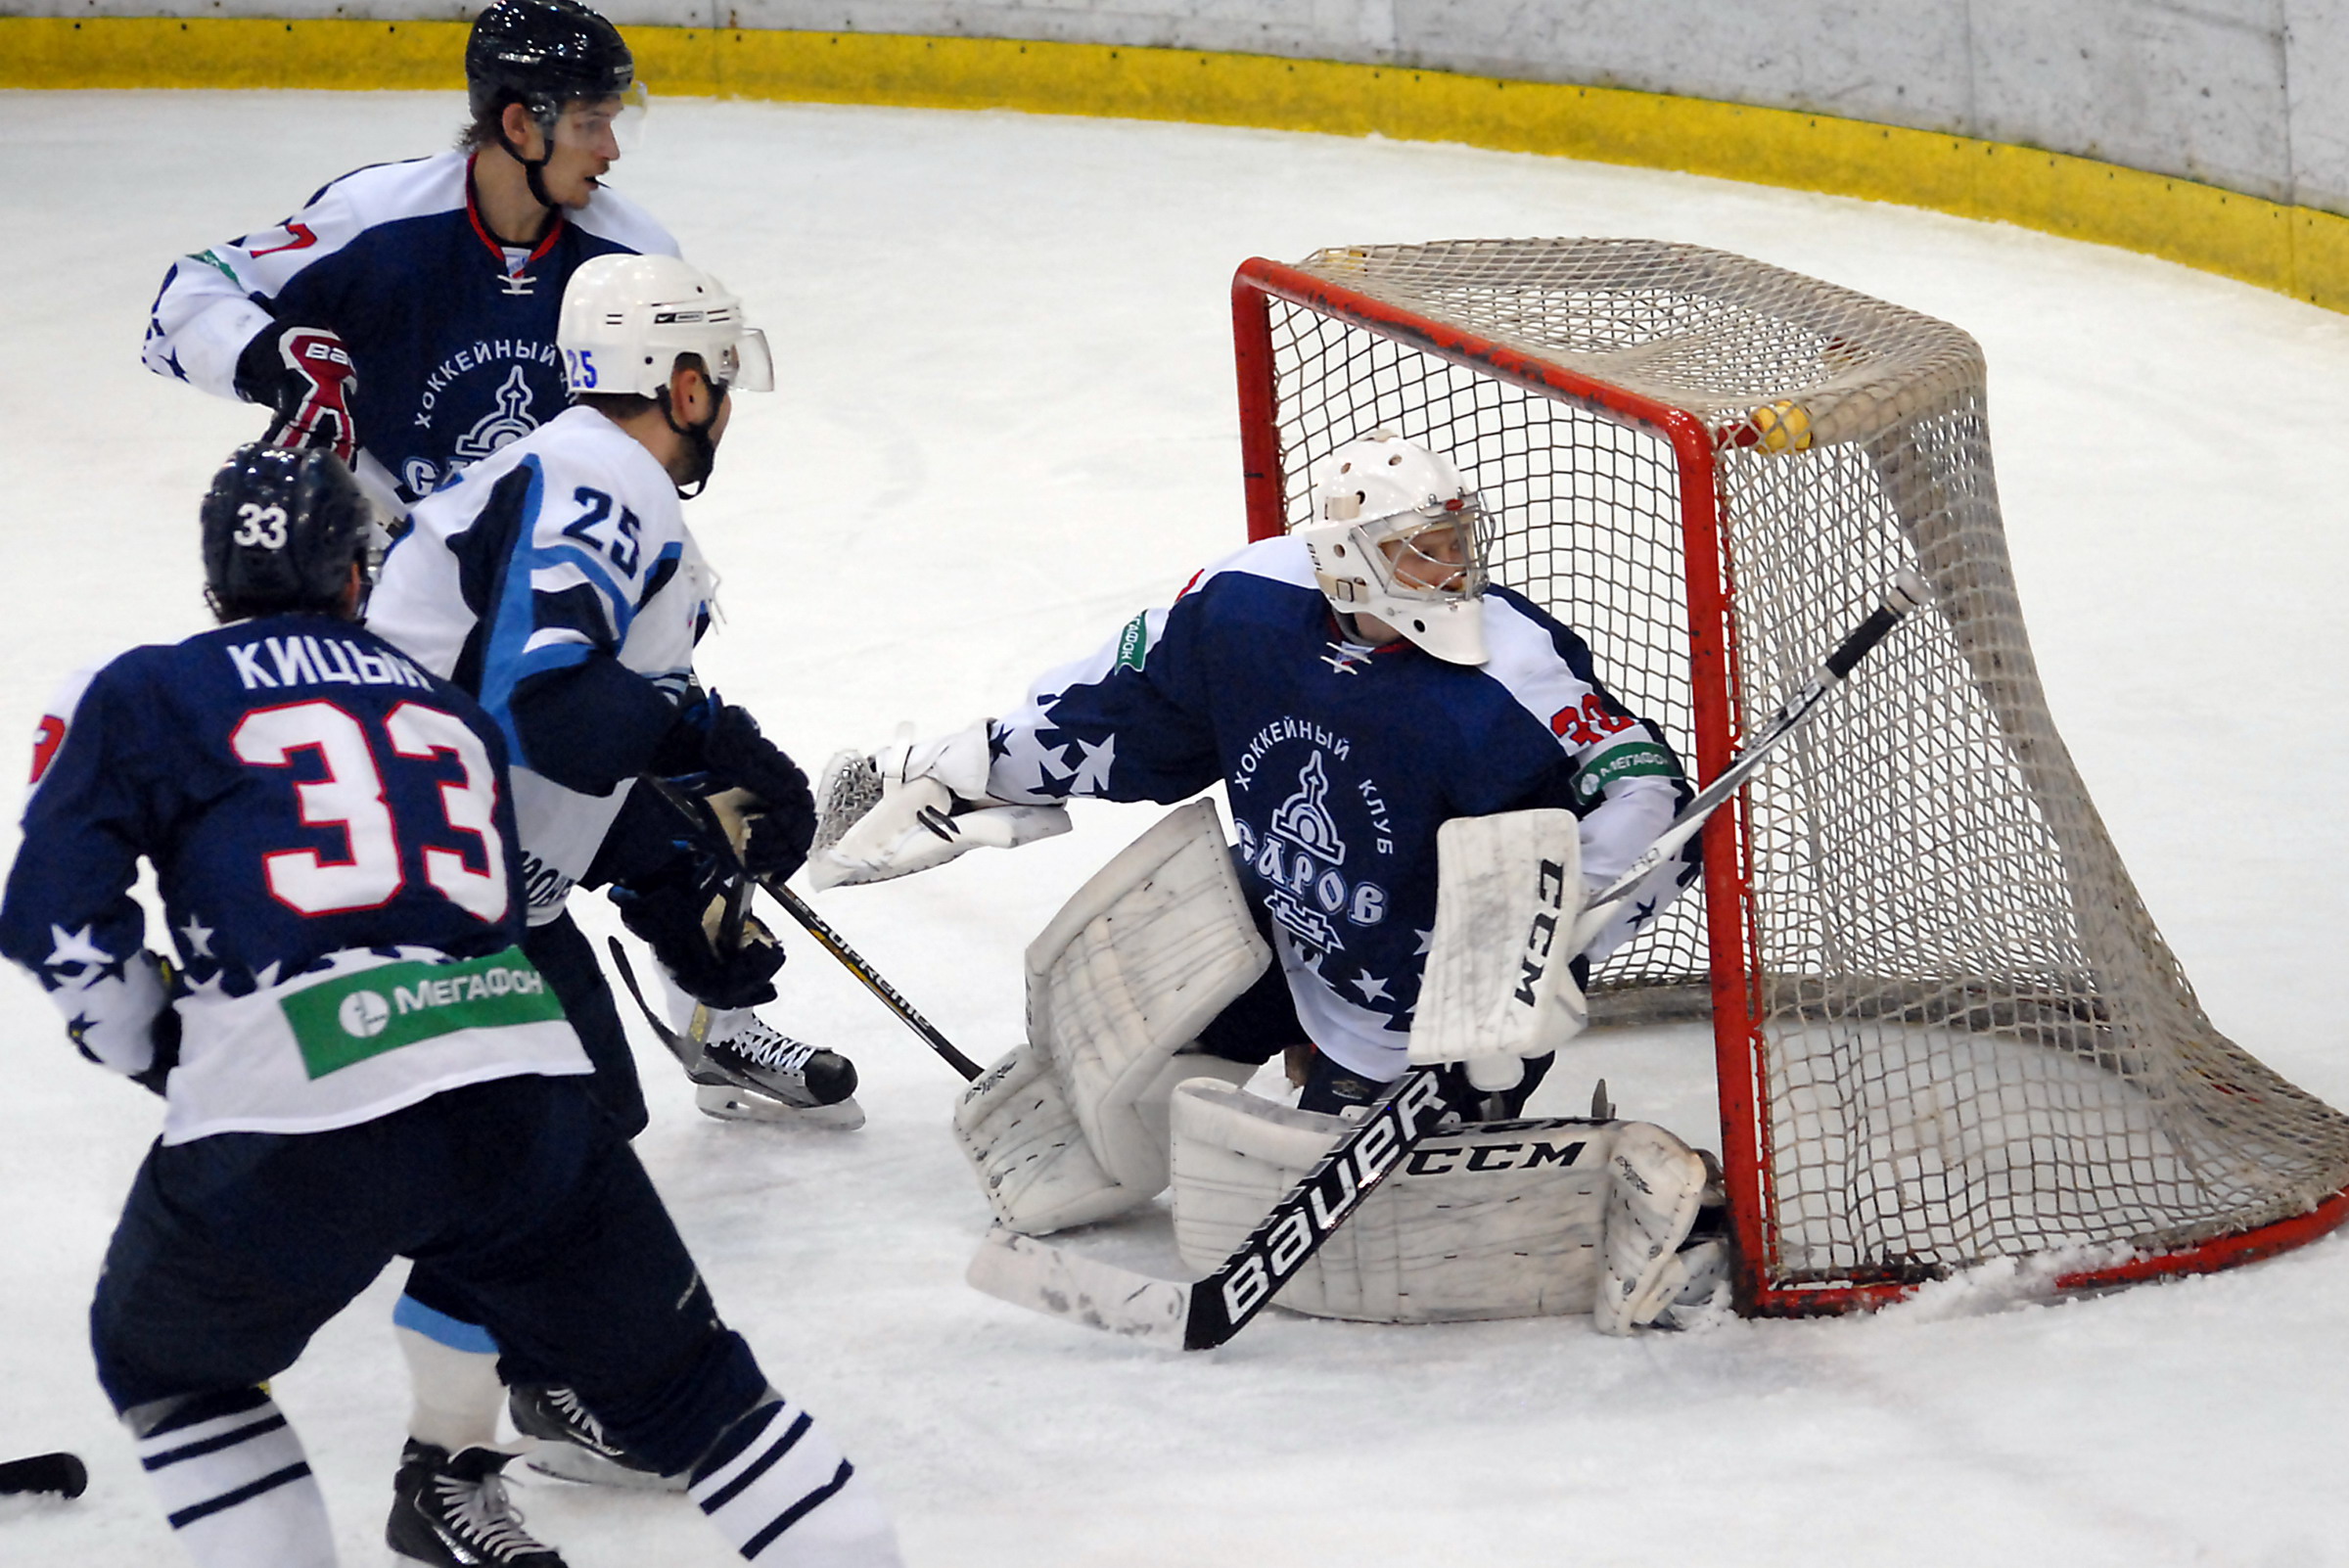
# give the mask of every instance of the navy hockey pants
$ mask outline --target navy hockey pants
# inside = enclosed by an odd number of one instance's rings
[[[595,1070],[588,1089],[614,1122],[622,1137],[632,1138],[647,1126],[649,1118],[639,1077],[616,1004],[611,986],[597,960],[593,945],[566,911],[550,922],[529,928],[520,945],[553,991]]]
[[[1297,1015],[1282,968],[1276,962],[1202,1029],[1198,1042],[1202,1052],[1241,1063],[1264,1064],[1295,1043],[1308,1043],[1306,1028]],[[1357,1075],[1315,1049],[1298,1104],[1302,1109],[1331,1115],[1374,1102],[1392,1084]],[[1522,1080],[1494,1105],[1468,1083],[1463,1069],[1451,1065],[1443,1070],[1445,1103],[1467,1120],[1480,1120],[1491,1110],[1505,1118],[1516,1116],[1548,1072],[1554,1058],[1546,1055],[1529,1060]],[[1578,984],[1588,984],[1589,962],[1578,955],[1572,971]]]
[[[587,1091],[622,1138],[632,1138],[648,1124],[649,1116],[636,1067],[609,986],[587,938],[566,912],[553,921],[529,929],[521,945],[561,1003],[595,1071],[585,1082]],[[459,1322],[486,1327],[485,1312],[461,1283],[430,1260],[419,1259],[404,1293],[420,1305]],[[562,1381],[518,1346],[501,1338],[498,1342],[508,1359],[503,1370],[509,1382]]]
[[[578,1079],[528,1075],[444,1092],[412,1107],[355,1127],[306,1134],[226,1133],[150,1150],[113,1238],[91,1314],[100,1380],[119,1411],[168,1398],[258,1385],[293,1363],[315,1331],[400,1255],[430,1265],[464,1290],[501,1345],[560,1374],[629,1452],[668,1473],[683,1470],[763,1396],[767,1383],[746,1344],[725,1326],[647,1176]]]

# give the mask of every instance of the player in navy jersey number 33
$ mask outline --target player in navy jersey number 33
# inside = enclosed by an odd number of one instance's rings
[[[746,1344],[724,1326],[640,1165],[583,1087],[589,1065],[550,990],[520,948],[524,904],[503,738],[474,702],[355,623],[367,504],[337,458],[248,446],[220,473],[203,508],[207,586],[222,626],[174,645],[137,648],[69,685],[41,726],[22,846],[0,906],[0,949],[43,982],[84,1054],[164,1094],[163,1132],[142,1167],[109,1250],[91,1319],[100,1379],[126,1423],[179,1539],[202,1565],[310,1568],[335,1560],[322,1494],[265,1385],[394,1255],[429,1261],[471,1293],[501,1344],[566,1372],[616,1437],[657,1471],[689,1475],[694,1499],[744,1554],[807,1565],[895,1563],[891,1530],[870,1491],[818,1426],[769,1387]],[[395,1552],[424,1560],[560,1568],[560,1557],[527,1537],[498,1477],[504,1452],[424,1453],[412,1441],[389,1536]],[[177,956],[170,964],[144,948],[145,917],[131,891],[140,858],[153,863]]]

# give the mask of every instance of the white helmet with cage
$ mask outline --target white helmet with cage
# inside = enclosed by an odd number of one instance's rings
[[[763,332],[745,324],[740,300],[714,278],[677,257],[656,254],[610,254],[589,259],[575,272],[564,294],[557,334],[572,393],[658,395],[667,388],[677,357],[698,354],[713,381],[734,391],[772,391],[772,363]]]
[[[1312,518],[1289,530],[1306,541],[1317,579],[1332,608],[1346,616],[1373,616],[1438,659],[1472,667],[1487,662],[1481,600],[1487,581],[1483,545],[1484,512],[1474,489],[1447,457],[1382,429],[1337,448],[1320,466],[1313,489]]]

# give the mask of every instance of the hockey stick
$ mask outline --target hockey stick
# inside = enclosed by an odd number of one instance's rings
[[[803,899],[780,879],[757,877],[744,866],[730,840],[709,820],[700,803],[664,779],[647,775],[644,781],[701,831],[725,844],[740,876],[739,886],[754,884],[771,896],[806,931],[967,1082],[979,1078],[983,1068],[963,1054]],[[727,923],[738,935],[742,912],[739,900],[729,904]]]
[[[56,1452],[0,1463],[0,1495],[39,1493],[57,1494],[69,1499],[79,1498],[87,1487],[87,1468],[79,1457],[69,1453]]]
[[[650,1005],[639,985],[622,943],[616,937],[607,939],[609,952],[626,990],[656,1036],[687,1071],[688,1076],[695,1084],[731,1084],[734,1081],[721,1075],[707,1080],[701,1076],[702,1053],[694,1042],[678,1033]]]
[[[1221,1346],[1255,1316],[1434,1127],[1444,1111],[1438,1067],[1418,1067],[1406,1072],[1273,1208],[1223,1264],[1199,1280],[1184,1284],[1138,1272],[997,1227],[989,1233],[967,1271],[972,1286],[1014,1304],[1169,1349],[1199,1350]],[[1927,597],[1924,582],[1904,570],[1887,590],[1882,604],[1847,635],[1802,691],[1780,708],[1713,783],[1696,795],[1626,872],[1592,896],[1577,920],[1568,952],[1581,952],[1640,882],[1697,834],[1715,809],[1738,791],[1899,621]]]

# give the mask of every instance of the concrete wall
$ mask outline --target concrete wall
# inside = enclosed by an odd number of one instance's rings
[[[2294,205],[2349,214],[2349,0],[607,0],[602,9],[622,23],[918,34],[1171,47],[1444,69],[1486,76],[1628,88],[1821,114],[2062,152]],[[166,16],[463,20],[473,6],[400,0],[0,0],[0,14],[54,17]]]

